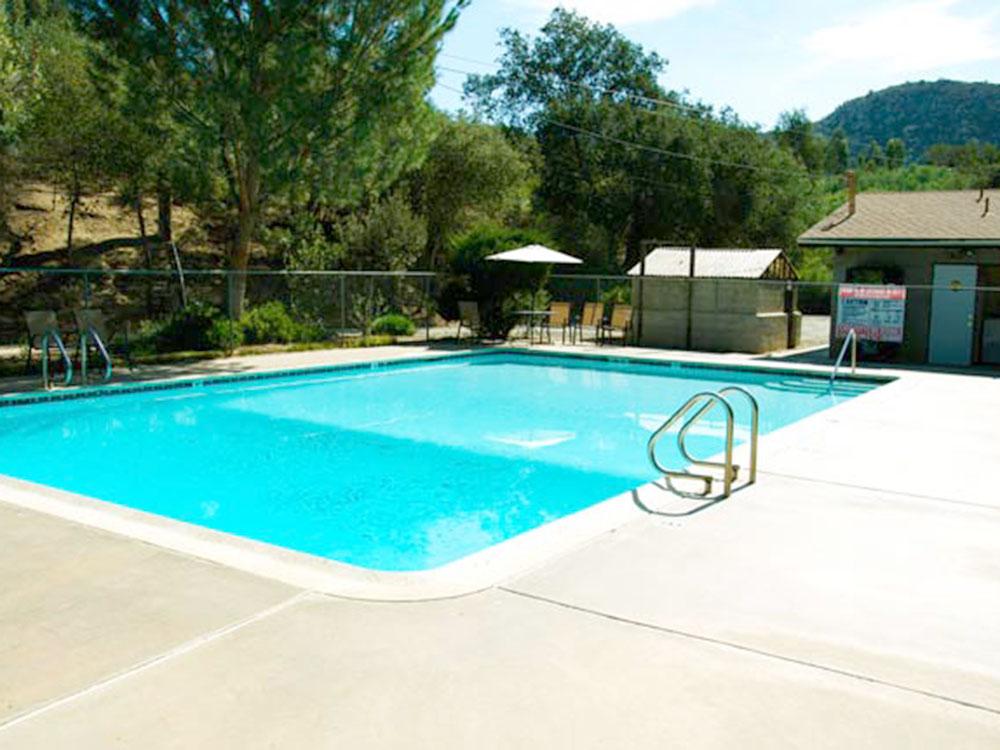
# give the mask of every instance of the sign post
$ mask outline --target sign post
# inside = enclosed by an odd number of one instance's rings
[[[837,318],[835,332],[836,338],[842,338],[853,328],[859,339],[880,342],[899,343],[903,341],[905,315],[906,288],[893,286],[840,285],[838,291]]]

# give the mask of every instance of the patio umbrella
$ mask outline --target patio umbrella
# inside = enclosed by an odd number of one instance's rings
[[[490,261],[541,264],[583,264],[582,260],[573,256],[540,245],[534,244],[486,256],[486,260]],[[536,305],[536,296],[537,290],[532,290],[532,310]],[[528,335],[530,344],[531,332],[531,319],[529,318]]]
[[[517,262],[524,263],[563,264],[582,264],[582,260],[573,256],[537,244],[523,247],[486,256],[486,260],[493,261]]]

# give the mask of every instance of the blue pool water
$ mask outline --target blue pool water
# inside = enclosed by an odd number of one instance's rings
[[[784,374],[615,362],[511,353],[487,353],[421,362],[232,382],[210,381],[191,387],[0,408],[0,473],[363,567],[385,570],[415,570],[436,567],[655,479],[644,450],[649,434],[692,394],[737,382],[760,399],[762,434],[874,388],[873,383],[842,382],[831,393],[825,380]],[[711,420],[688,442],[694,453],[706,456],[721,450],[721,424]],[[749,422],[748,408],[734,399],[741,437]],[[678,459],[665,447],[662,460]]]

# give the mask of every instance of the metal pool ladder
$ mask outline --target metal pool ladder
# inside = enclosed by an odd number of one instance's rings
[[[49,371],[49,361],[50,341],[54,343],[64,363],[64,384],[68,385],[72,382],[73,374],[73,368],[72,361],[57,330],[53,328],[48,328],[41,336],[41,350],[42,356],[41,361],[43,386],[47,391],[51,386]]]
[[[715,392],[707,391],[696,394],[670,416],[651,436],[647,445],[647,452],[650,462],[664,477],[670,490],[680,495],[689,496],[693,493],[681,492],[670,483],[671,478],[699,479],[703,484],[703,491],[693,496],[705,497],[711,494],[713,483],[718,477],[708,473],[697,473],[684,469],[675,470],[663,466],[656,457],[656,447],[661,438],[697,407],[696,411],[683,424],[677,432],[678,447],[683,457],[693,466],[701,466],[722,471],[723,491],[719,499],[730,497],[733,483],[738,479],[740,467],[733,464],[733,447],[735,420],[732,406],[725,394],[741,394],[748,400],[751,410],[750,460],[747,486],[756,482],[759,423],[759,405],[755,397],[747,390],[738,386],[728,386]],[[684,443],[691,428],[717,406],[721,406],[726,419],[724,461],[718,462],[693,458]]]
[[[88,379],[88,339],[93,341],[95,348],[102,358],[104,362],[102,377],[102,382],[107,382],[111,379],[113,370],[112,359],[96,328],[92,325],[85,328],[81,333],[80,350],[81,378],[82,384],[86,386]]]
[[[851,328],[848,332],[835,362],[833,370],[830,377],[830,386],[833,386],[839,369],[845,357],[848,350],[848,345],[851,345],[851,371],[852,375],[856,373],[858,338],[855,328]]]

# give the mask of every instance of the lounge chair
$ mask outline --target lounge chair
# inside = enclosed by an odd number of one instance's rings
[[[478,304],[474,301],[458,301],[459,315],[459,323],[457,335],[457,339],[460,340],[463,326],[469,331],[470,337],[477,337],[480,326],[480,321]]]
[[[81,365],[81,375],[85,378],[86,374],[82,365],[90,353],[106,355],[110,358],[112,349],[112,344],[115,332],[109,327],[107,319],[100,310],[92,308],[79,308],[74,311],[78,334],[77,345],[77,358]],[[124,355],[130,368],[132,367],[128,343],[127,330],[124,342]],[[106,368],[105,380],[109,378],[110,368]]]
[[[612,334],[616,332],[621,334],[621,339],[623,346],[627,341],[631,331],[632,313],[632,309],[631,305],[619,305],[614,305],[609,321],[602,322],[600,333],[600,339],[602,343],[610,342],[612,338]]]
[[[570,330],[571,322],[571,303],[567,302],[551,302],[549,308],[549,315],[543,321],[543,325],[545,329],[549,344],[552,341],[551,332],[553,326],[559,326],[562,330],[562,344],[566,343],[567,330]]]
[[[580,340],[583,341],[583,336],[584,328],[591,328],[593,332],[595,342],[599,341],[604,312],[604,304],[601,302],[588,302],[584,304],[583,310],[581,315],[574,319],[573,324],[575,335],[579,335]]]
[[[27,347],[26,372],[30,373],[32,353],[36,348],[43,359],[43,378],[47,380],[48,376],[50,355],[53,348],[59,351],[66,363],[65,378],[66,384],[70,384],[72,377],[72,364],[67,353],[59,328],[58,320],[55,312],[51,310],[37,310],[24,312],[27,331]]]

